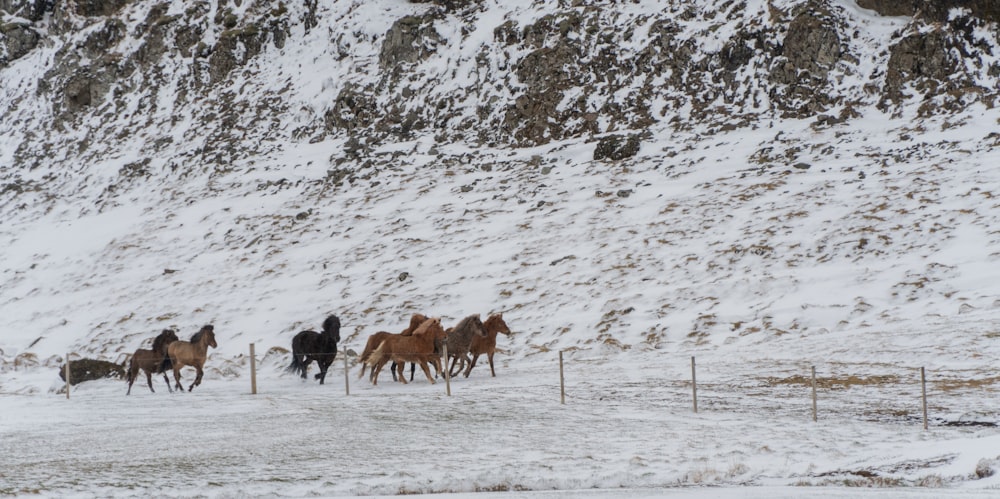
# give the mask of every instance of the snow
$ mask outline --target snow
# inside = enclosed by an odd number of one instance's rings
[[[347,138],[336,136],[268,144],[265,153],[233,161],[223,170],[176,167],[207,144],[194,103],[172,104],[181,88],[169,73],[190,70],[173,60],[150,117],[147,94],[131,94],[105,125],[117,131],[139,129],[76,158],[47,158],[35,168],[9,171],[17,144],[44,118],[14,110],[0,132],[0,189],[15,179],[47,183],[0,202],[0,494],[64,497],[383,496],[414,492],[438,497],[973,498],[1000,496],[999,320],[1000,284],[997,280],[1000,162],[995,133],[1000,109],[977,104],[954,116],[918,117],[919,98],[892,116],[874,107],[874,95],[858,94],[857,119],[820,128],[814,121],[763,117],[753,125],[721,133],[700,122],[678,131],[668,121],[694,113],[691,104],[653,98],[658,118],[635,159],[612,163],[593,161],[593,137],[517,149],[440,141],[431,133],[374,147],[374,165],[338,164]],[[345,86],[375,76],[380,38],[398,18],[430,7],[402,2],[321,2],[321,25],[261,54],[225,89],[252,101],[279,93],[288,105],[275,128],[286,133],[316,121]],[[442,317],[446,326],[471,313],[502,312],[515,334],[501,338],[496,378],[480,363],[470,378],[452,380],[452,395],[418,375],[411,385],[356,380],[356,355],[371,332],[400,330],[415,311]],[[150,394],[140,379],[128,397],[119,379],[76,384],[67,401],[57,374],[65,355],[121,362],[168,326],[185,339],[206,323],[214,323],[220,346],[210,352],[204,383],[189,393],[167,393],[161,377]],[[470,26],[447,16],[436,29],[446,40],[420,70],[437,78],[426,95],[458,95],[475,104],[477,84],[509,100],[515,77],[479,74],[475,61],[506,19],[523,27],[552,12],[554,2],[488,2]],[[880,17],[849,2],[834,2],[858,36],[846,41],[858,62],[839,69],[835,92],[849,93],[877,80],[892,39],[908,20]],[[318,325],[331,312],[343,321],[341,353],[325,386],[284,373],[292,334]],[[769,4],[753,0],[722,24],[700,15],[681,23],[680,32],[703,50],[719,50],[741,24],[759,19]],[[15,105],[18,88],[34,87],[57,47],[43,47],[4,71],[0,106]],[[637,28],[625,48],[639,52],[649,41],[650,12],[677,12],[677,3],[624,4],[607,22]],[[922,429],[919,368],[928,371],[929,429]],[[172,137],[171,155],[146,158],[147,141]],[[250,395],[249,344],[257,348],[259,394]],[[818,421],[812,421],[809,375],[815,366],[818,378]],[[567,404],[560,404],[558,357],[566,354]],[[147,174],[123,180],[121,167],[148,159]],[[148,2],[134,2],[127,32],[135,32]],[[698,413],[692,408],[691,357],[697,358]],[[488,68],[509,71],[510,61],[486,52]],[[994,30],[974,33],[997,54]],[[356,174],[335,184],[327,179],[339,167]],[[350,396],[344,392],[343,358],[350,364]],[[88,128],[60,132],[82,140]],[[980,465],[999,473],[979,478]]]

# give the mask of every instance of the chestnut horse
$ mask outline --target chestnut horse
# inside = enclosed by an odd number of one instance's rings
[[[177,390],[184,391],[180,381],[180,369],[185,366],[193,366],[197,372],[196,378],[187,391],[192,391],[194,387],[200,385],[203,375],[203,367],[206,360],[208,347],[217,348],[213,325],[204,325],[199,332],[192,336],[191,341],[184,341],[180,340],[169,344],[167,348],[168,358],[164,360],[161,369],[166,369],[168,363],[172,365]]]
[[[440,323],[440,317],[426,320],[410,336],[394,335],[386,337],[372,353],[366,362],[372,369],[373,374],[372,379],[373,385],[377,385],[377,378],[383,366],[390,361],[396,362],[400,382],[407,383],[403,374],[403,367],[405,362],[419,363],[427,378],[432,384],[436,383],[429,370],[427,362],[440,363],[440,357],[435,351],[435,342],[446,338],[446,333]]]
[[[365,347],[361,355],[357,361],[362,365],[358,375],[359,380],[363,376],[367,366],[366,362],[370,357],[373,351],[389,336],[409,336],[428,318],[424,315],[417,313],[411,316],[409,326],[397,335],[392,333],[382,331],[372,334],[368,339]],[[395,382],[396,379],[396,367],[394,363],[391,370]],[[373,371],[370,375],[370,379],[374,377]],[[415,369],[415,364],[411,370]],[[411,381],[412,379],[412,371],[411,373]]]
[[[315,377],[323,385],[328,369],[335,359],[337,351],[337,344],[340,340],[340,330],[341,324],[339,318],[334,315],[330,315],[323,322],[323,332],[307,331],[300,332],[293,337],[292,344],[292,364],[285,370],[292,372],[299,373],[303,379],[306,379],[307,370],[310,363],[315,359],[320,371]]]
[[[472,357],[471,362],[465,371],[463,376],[468,377],[471,371],[475,365],[480,355],[486,354],[489,364],[492,376],[495,377],[494,363],[493,359],[496,348],[496,342],[497,334],[500,333],[510,336],[511,332],[509,328],[503,319],[501,313],[493,314],[484,322],[484,326],[487,332],[487,337],[474,337],[470,349],[470,353]]]
[[[172,392],[170,381],[165,371],[161,366],[165,359],[167,346],[178,339],[175,332],[169,329],[165,329],[153,340],[152,350],[142,349],[137,349],[130,359],[126,378],[128,385],[127,396],[129,394],[140,369],[145,372],[150,390],[155,393],[151,380],[151,376],[155,372],[163,374],[168,390]]]

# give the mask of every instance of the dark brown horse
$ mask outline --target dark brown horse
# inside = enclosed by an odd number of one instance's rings
[[[320,384],[324,384],[326,374],[330,365],[334,362],[337,351],[337,344],[340,340],[340,331],[341,324],[339,318],[334,315],[329,315],[323,323],[323,332],[307,331],[298,332],[292,341],[292,363],[286,370],[290,372],[299,373],[303,379],[306,379],[307,370],[310,363],[315,360],[320,370],[314,377],[320,381]]]
[[[127,371],[128,395],[130,394],[131,389],[140,369],[145,372],[150,390],[155,393],[151,380],[151,376],[155,372],[163,374],[168,390],[172,392],[171,385],[166,373],[161,367],[167,354],[166,351],[169,344],[178,340],[175,331],[165,328],[154,340],[151,350],[143,349],[137,349],[131,357]]]
[[[187,391],[192,391],[194,387],[200,385],[203,375],[203,369],[207,356],[208,347],[217,348],[213,325],[204,325],[199,332],[192,336],[191,341],[175,341],[167,347],[168,358],[163,362],[162,369],[167,369],[168,362],[172,367],[177,390],[184,391],[180,381],[180,369],[185,366],[193,366],[197,372],[196,378]]]
[[[468,356],[473,338],[478,337],[486,337],[487,333],[479,315],[475,314],[462,319],[454,328],[450,328],[447,332],[447,352],[451,361],[450,374],[453,377],[468,365],[471,361]],[[455,370],[456,364],[461,361],[458,371]],[[449,359],[445,359],[446,367]]]
[[[419,363],[427,378],[432,384],[436,382],[430,373],[427,362],[431,362],[436,364],[440,362],[440,355],[435,352],[435,344],[438,340],[442,340],[447,336],[438,317],[423,322],[412,335],[407,336],[397,335],[388,336],[372,353],[366,363],[373,369],[372,383],[377,385],[377,378],[383,366],[391,361],[397,363],[399,381],[407,383],[402,373],[404,362]]]
[[[480,355],[486,354],[489,364],[492,376],[495,377],[494,363],[493,359],[496,348],[496,340],[498,332],[509,336],[511,332],[509,328],[503,319],[502,314],[498,313],[492,315],[483,323],[487,333],[487,337],[474,337],[470,348],[471,362],[465,371],[463,376],[468,377],[471,371],[475,365]]]

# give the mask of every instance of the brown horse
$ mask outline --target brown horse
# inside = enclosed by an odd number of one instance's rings
[[[450,374],[453,377],[470,363],[468,356],[473,339],[477,337],[483,338],[488,335],[478,314],[467,316],[463,319],[453,328],[448,329],[447,334],[447,352],[451,361]],[[461,361],[458,371],[455,371],[456,364]],[[446,365],[449,359],[445,359]]]
[[[164,360],[163,368],[165,369],[168,361],[172,366],[177,390],[184,391],[180,381],[180,369],[185,366],[193,366],[198,372],[195,380],[187,391],[191,391],[196,386],[200,385],[203,375],[203,368],[207,355],[208,346],[217,348],[213,325],[205,325],[199,332],[192,336],[191,341],[176,341],[167,346],[168,359]]]
[[[428,319],[425,315],[417,313],[411,316],[409,326],[397,335],[392,333],[382,331],[372,334],[368,339],[364,350],[358,360],[361,366],[358,376],[359,380],[363,376],[367,365],[366,361],[370,358],[373,351],[389,336],[410,336],[424,322]],[[369,379],[374,378],[374,372],[372,372]],[[395,381],[395,368],[392,372]]]
[[[435,341],[446,339],[446,333],[440,323],[440,318],[435,318],[425,321],[410,336],[389,336],[373,351],[366,363],[373,368],[372,384],[377,385],[378,376],[385,364],[391,361],[396,362],[400,382],[407,383],[403,374],[403,367],[405,362],[418,363],[431,383],[436,383],[429,370],[427,362],[440,363],[440,356],[435,351]]]
[[[484,326],[487,332],[487,337],[474,337],[470,349],[470,353],[472,357],[471,362],[465,371],[463,376],[468,377],[471,371],[475,365],[480,355],[486,354],[488,359],[492,376],[495,377],[494,363],[493,359],[496,348],[496,342],[497,334],[500,333],[510,336],[511,332],[509,328],[503,319],[501,313],[493,314],[484,322]]]
[[[170,382],[165,371],[160,367],[166,356],[166,349],[169,344],[179,340],[175,332],[169,329],[165,329],[153,340],[152,350],[142,349],[137,349],[132,356],[129,362],[127,373],[127,380],[128,386],[127,395],[129,395],[134,382],[140,369],[145,372],[147,379],[147,383],[151,391],[155,393],[151,380],[151,377],[154,372],[162,373],[169,391],[172,391]]]

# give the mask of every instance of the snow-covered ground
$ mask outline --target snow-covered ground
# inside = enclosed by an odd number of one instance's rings
[[[139,180],[120,176],[123,166],[143,161],[146,138],[176,134],[175,157],[190,157],[199,126],[168,105],[170,89],[162,89],[164,130],[121,135],[122,144],[91,144],[115,152],[69,168],[58,162],[16,172],[17,178],[42,189],[3,190],[0,240],[0,494],[59,496],[319,496],[515,491],[502,497],[987,497],[1000,495],[1000,318],[1000,236],[999,107],[971,104],[955,115],[921,117],[913,100],[889,116],[866,94],[848,122],[818,128],[814,119],[767,119],[727,132],[702,124],[673,128],[668,117],[646,130],[638,156],[619,162],[595,161],[592,137],[517,149],[438,141],[430,134],[374,146],[352,180],[330,181],[345,138],[285,142],[220,169],[173,170],[168,157],[153,158]],[[452,397],[420,377],[409,386],[352,380],[347,397],[340,362],[324,387],[283,373],[291,337],[335,312],[343,321],[341,352],[360,352],[369,333],[401,330],[412,312],[441,316],[448,326],[467,314],[501,312],[515,334],[502,338],[496,379],[481,364],[469,379],[454,380]],[[323,5],[322,26],[254,59],[261,78],[247,83],[248,100],[296,83],[288,97],[304,114],[321,113],[342,85],[338,71],[376,65],[377,39],[400,17],[425,5],[351,1]],[[66,354],[121,362],[168,326],[185,339],[206,323],[214,323],[220,347],[211,351],[204,383],[189,394],[150,393],[139,383],[128,398],[121,380],[90,381],[76,386],[66,401],[56,374]],[[859,28],[848,43],[860,62],[838,82],[846,87],[864,87],[903,20],[882,18],[837,1]],[[552,11],[546,1],[505,12],[502,2],[488,2],[469,39],[487,41],[502,20],[530,22]],[[424,64],[445,74],[471,74],[476,53],[455,39]],[[720,44],[727,29],[695,19],[682,26],[697,44]],[[260,364],[258,396],[249,395],[249,344],[254,343]],[[930,429],[923,430],[919,370],[926,367]],[[353,27],[341,48],[329,45],[336,18]],[[44,47],[4,75],[42,63],[56,48]],[[559,399],[558,351],[566,356],[567,404]],[[697,358],[699,413],[692,412],[691,357]],[[818,375],[818,421],[812,422],[811,367]],[[0,138],[0,162],[12,159],[13,136]],[[647,7],[629,4],[617,22],[627,24]],[[445,18],[438,30],[458,37],[460,20]],[[752,1],[748,13],[767,12],[773,2]],[[443,80],[433,92],[458,92],[457,82]],[[639,29],[631,41],[638,50],[651,35]]]
[[[979,395],[971,390],[953,402],[931,389],[931,427],[922,430],[918,376],[892,384],[818,390],[818,421],[812,421],[809,385],[785,385],[766,382],[777,371],[740,365],[732,358],[698,358],[699,412],[693,413],[688,359],[656,353],[612,359],[565,355],[566,399],[562,405],[557,355],[538,355],[531,359],[500,358],[496,379],[478,367],[469,378],[452,379],[450,397],[443,381],[433,385],[419,375],[409,386],[384,379],[377,387],[358,380],[353,365],[346,385],[342,362],[337,362],[325,386],[284,374],[284,357],[261,358],[256,395],[251,395],[250,377],[209,375],[193,392],[168,394],[161,379],[154,382],[157,394],[138,384],[127,398],[123,381],[112,380],[84,383],[65,395],[4,395],[0,427],[0,493],[54,496],[204,496],[208,497],[386,495],[405,493],[467,494],[482,491],[564,491],[551,497],[575,497],[578,491],[592,497],[858,497],[860,487],[890,488],[896,495],[883,492],[866,497],[996,497],[1000,475],[978,479],[975,472],[983,461],[1000,457],[1000,434],[995,427],[943,426],[942,406],[967,403]]]

